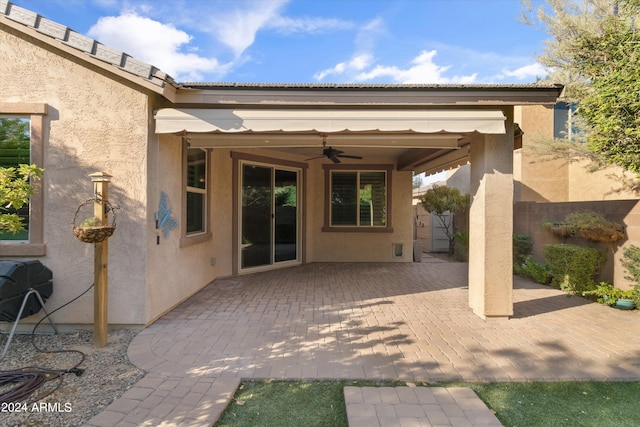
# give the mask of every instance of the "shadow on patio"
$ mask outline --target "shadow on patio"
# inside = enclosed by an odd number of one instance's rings
[[[640,318],[634,313],[615,310],[577,298],[568,298],[556,290],[516,278],[514,291],[515,315],[512,320],[486,321],[474,315],[467,305],[467,264],[442,262],[414,263],[362,263],[314,264],[217,280],[139,334],[129,348],[130,360],[141,368],[166,377],[179,375],[247,378],[310,379],[352,378],[357,379],[399,379],[417,381],[465,380],[472,381],[578,380],[640,380],[640,340],[636,331]]]

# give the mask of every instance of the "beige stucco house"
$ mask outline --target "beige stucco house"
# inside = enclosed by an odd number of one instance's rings
[[[513,192],[514,106],[553,104],[563,88],[558,85],[396,85],[180,84],[158,69],[8,2],[0,0],[0,116],[28,118],[31,126],[31,159],[45,169],[39,192],[31,202],[29,238],[25,241],[3,241],[0,246],[1,257],[37,258],[54,272],[54,293],[48,302],[53,308],[80,294],[93,280],[93,245],[77,241],[69,224],[77,207],[92,195],[91,172],[112,174],[110,201],[119,206],[116,233],[109,239],[109,323],[147,325],[216,278],[316,262],[412,262],[413,216],[411,200],[413,172],[444,170],[470,161],[472,255],[469,266],[470,308],[481,317],[507,317],[513,314],[511,260]],[[90,294],[55,316],[57,323],[92,324],[92,304]]]

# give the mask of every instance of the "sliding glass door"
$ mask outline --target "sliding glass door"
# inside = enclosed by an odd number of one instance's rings
[[[299,258],[299,180],[300,174],[299,170],[266,165],[247,163],[242,163],[241,172],[240,249],[240,269],[248,269],[274,265],[280,263],[297,262]]]

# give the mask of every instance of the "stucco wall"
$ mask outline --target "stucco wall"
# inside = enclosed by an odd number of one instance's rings
[[[569,199],[568,164],[565,160],[551,160],[543,155],[544,151],[538,147],[553,140],[553,127],[554,121],[553,106],[517,106],[515,120],[520,126],[524,134],[522,138],[523,148],[516,154],[514,168],[514,176],[520,179],[516,187],[518,200],[525,201],[552,202],[565,201]]]
[[[31,42],[5,32],[0,33],[0,102],[47,103],[50,107],[45,123],[48,133],[45,144],[43,191],[45,199],[44,240],[47,246],[47,255],[38,259],[53,271],[54,291],[47,305],[53,309],[77,296],[93,283],[93,245],[80,242],[73,235],[70,223],[79,204],[92,197],[93,187],[88,174],[100,171],[113,175],[110,191],[111,201],[119,206],[116,232],[109,242],[109,323],[136,324],[145,322],[145,227],[147,154],[146,149],[149,115],[146,105],[146,94],[121,81],[114,80],[96,70],[88,68],[67,55],[50,51],[37,42]],[[70,306],[56,313],[54,318],[57,323],[93,323],[93,293],[91,292]],[[93,215],[90,207],[86,216]]]
[[[308,226],[310,255],[309,262],[411,262],[413,258],[413,218],[412,195],[412,172],[392,171],[392,219],[393,233],[365,232],[323,232],[324,218],[324,171],[321,167],[321,162],[312,162],[309,169],[310,189]],[[393,249],[393,244],[402,244],[404,248],[403,256],[394,258]],[[391,164],[394,160],[388,159],[375,159],[378,164]]]
[[[569,168],[569,201],[576,201],[603,200],[621,200],[638,198],[638,195],[626,189],[624,185],[625,179],[633,180],[633,174],[628,172],[624,172],[621,168],[612,166],[596,171],[590,171],[588,161],[572,163]]]
[[[182,215],[181,205],[183,197],[182,177],[182,138],[172,135],[160,135],[150,144],[150,156],[154,161],[150,162],[149,179],[149,215],[147,226],[151,231],[147,239],[147,273],[148,277],[147,300],[149,317],[146,322],[152,321],[192,295],[217,277],[231,275],[231,160],[227,150],[213,150],[209,153],[211,165],[208,183],[211,187],[209,203],[211,238],[203,242],[192,245],[181,243],[181,232],[185,219]],[[161,230],[158,244],[153,212],[158,211],[161,191],[167,194],[168,207],[171,211],[171,216],[178,222],[178,228],[170,231],[166,237]],[[211,260],[216,259],[213,266]]]

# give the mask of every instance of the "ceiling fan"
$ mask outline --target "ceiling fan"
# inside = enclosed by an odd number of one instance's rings
[[[326,136],[323,136],[323,150],[322,155],[306,159],[304,160],[307,161],[321,158],[326,157],[336,164],[341,162],[339,158],[361,159],[364,158],[360,156],[348,155],[344,154],[344,152],[330,147],[326,147]]]

